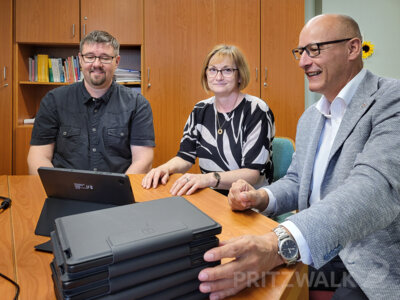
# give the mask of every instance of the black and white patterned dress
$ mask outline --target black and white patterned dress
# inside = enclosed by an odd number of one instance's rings
[[[193,164],[198,156],[199,164],[202,173],[207,173],[215,171],[229,171],[244,168],[255,169],[260,171],[260,177],[255,187],[257,188],[261,186],[272,182],[273,170],[271,158],[272,146],[272,140],[275,134],[274,116],[272,112],[264,101],[254,96],[246,94],[244,98],[234,110],[228,113],[217,113],[215,106],[215,97],[198,102],[191,113],[186,123],[180,145],[180,149],[177,156]],[[223,134],[218,134],[219,124],[223,130]],[[218,124],[217,117],[220,119]]]

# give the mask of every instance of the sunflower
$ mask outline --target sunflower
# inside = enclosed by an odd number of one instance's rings
[[[365,59],[369,57],[373,54],[374,50],[374,46],[371,42],[367,41],[364,41],[362,44],[362,58]]]

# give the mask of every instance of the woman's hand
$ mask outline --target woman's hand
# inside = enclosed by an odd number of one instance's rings
[[[160,180],[163,185],[165,185],[168,181],[170,174],[169,168],[165,164],[155,168],[151,169],[142,180],[142,187],[146,189],[148,189],[151,187],[155,188],[157,187]]]
[[[213,177],[213,173],[202,174],[198,174],[186,173],[176,180],[172,187],[170,191],[172,195],[182,196],[184,194],[189,195],[194,193],[197,189],[209,187],[217,180]]]

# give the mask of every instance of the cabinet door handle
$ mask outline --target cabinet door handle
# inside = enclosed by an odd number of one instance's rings
[[[75,24],[72,24],[72,36],[75,37]]]
[[[3,71],[3,75],[5,82],[7,79],[7,75],[6,77],[7,73],[6,75],[7,71],[7,67],[5,66],[4,66]],[[8,85],[8,83],[6,83],[2,86],[7,87]]]
[[[258,69],[256,66],[255,71],[255,80],[257,83],[258,79]]]
[[[84,24],[83,27],[83,36],[87,35],[86,34],[86,24]]]
[[[267,74],[268,76],[267,68],[265,68],[264,83],[265,88],[267,85]]]
[[[147,85],[149,89],[151,87],[150,78],[150,68],[148,68],[147,73],[147,77],[148,85]]]

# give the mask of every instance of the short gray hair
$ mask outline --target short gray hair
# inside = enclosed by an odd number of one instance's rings
[[[114,49],[114,53],[117,57],[119,55],[119,51],[120,45],[116,38],[107,32],[98,30],[94,30],[88,34],[81,40],[80,45],[80,53],[82,53],[83,47],[86,44],[102,43],[111,45]]]

